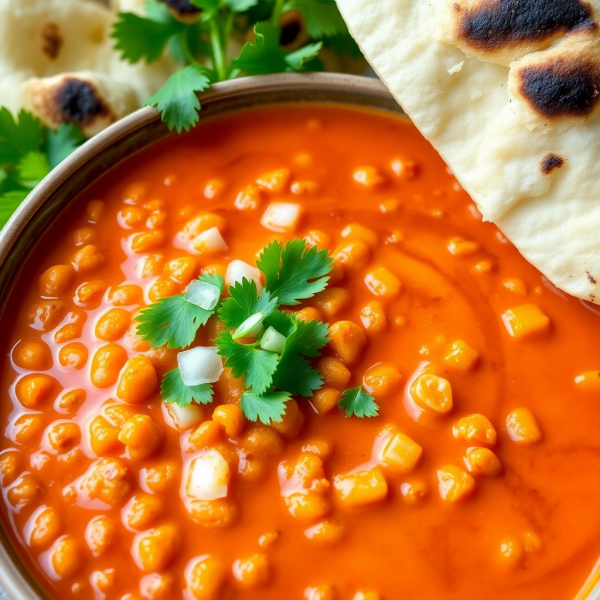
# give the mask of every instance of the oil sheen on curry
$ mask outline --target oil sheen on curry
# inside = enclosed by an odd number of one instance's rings
[[[51,598],[66,600],[295,600],[569,600],[586,597],[582,591],[600,556],[600,358],[598,310],[556,291],[479,212],[435,153],[409,122],[395,116],[326,105],[289,105],[231,115],[203,123],[188,135],[174,136],[128,160],[83,192],[45,235],[23,270],[2,318],[3,344],[0,465],[4,520],[28,564]],[[298,239],[328,252],[333,261],[328,288],[286,310],[305,324],[315,319],[329,325],[329,344],[311,362],[324,384],[309,397],[293,396],[280,422],[257,423],[246,417],[239,400],[247,384],[226,367],[215,382],[213,402],[179,408],[161,400],[160,379],[178,365],[178,349],[152,348],[137,333],[139,311],[159,300],[181,294],[203,274],[221,275],[227,282],[243,271],[263,285],[256,258],[268,244]],[[346,390],[358,387],[379,406],[377,417],[348,416],[338,405]],[[212,315],[191,346],[210,347],[225,325]]]

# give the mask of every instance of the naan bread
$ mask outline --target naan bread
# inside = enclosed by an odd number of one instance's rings
[[[600,304],[600,178],[595,174],[600,155],[600,0],[337,0],[340,10],[366,57],[410,117],[441,154],[463,186],[475,200],[485,219],[495,222],[522,254],[558,287],[575,296]]]
[[[72,122],[81,126],[85,134],[89,136],[136,109],[149,97],[159,89],[176,67],[173,61],[166,57],[149,66],[144,63],[133,65],[123,62],[113,48],[114,41],[109,36],[115,16],[112,11],[96,3],[83,0],[0,0],[0,103],[15,113],[22,107],[31,110],[49,126],[54,127],[63,122]]]

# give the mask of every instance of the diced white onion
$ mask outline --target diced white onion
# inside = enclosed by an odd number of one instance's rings
[[[219,300],[220,295],[220,291],[218,287],[209,283],[197,280],[193,280],[188,285],[185,291],[184,300],[206,310],[211,310],[215,308]]]
[[[198,404],[192,403],[182,407],[175,403],[165,405],[169,414],[174,424],[179,431],[184,431],[192,427],[201,422],[203,418],[202,409]]]
[[[186,492],[189,497],[196,499],[210,501],[226,497],[228,492],[228,487],[230,475],[229,465],[217,449],[212,448],[205,451],[199,456],[191,461],[188,472],[186,487]]]
[[[285,344],[287,338],[280,333],[272,327],[268,327],[268,328],[263,335],[260,342],[260,347],[266,350],[280,354],[283,352]]]
[[[223,370],[223,364],[222,359],[217,353],[218,349],[214,346],[208,347],[196,347],[189,350],[180,352],[177,356],[178,364],[183,383],[188,386],[193,386],[208,383],[217,382]]]
[[[213,227],[201,233],[194,238],[191,243],[192,248],[198,252],[203,253],[216,253],[228,250],[228,246],[217,227]]]
[[[256,283],[257,290],[259,295],[263,288],[261,280],[261,273],[259,269],[248,264],[240,260],[233,260],[228,266],[226,273],[225,279],[227,286],[231,286],[242,281],[243,279],[247,279]]]
[[[295,230],[298,224],[301,214],[302,207],[298,204],[283,202],[276,202],[269,205],[264,214],[261,220],[261,224],[268,229],[277,232],[290,232]]]
[[[259,312],[252,315],[248,318],[238,327],[233,335],[233,339],[237,339],[245,337],[257,337],[263,329],[263,323],[262,323],[264,316],[262,312]]]

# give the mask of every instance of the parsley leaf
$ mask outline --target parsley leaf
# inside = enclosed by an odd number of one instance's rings
[[[230,297],[223,302],[219,311],[219,316],[228,327],[237,328],[247,319],[258,312],[262,312],[265,317],[269,316],[277,307],[277,298],[272,298],[271,294],[264,289],[257,298],[257,288],[255,282],[244,278],[241,282],[238,282],[229,288]]]
[[[260,22],[254,26],[255,40],[244,45],[238,57],[232,61],[232,67],[242,70],[247,75],[258,75],[302,70],[306,64],[317,56],[322,47],[322,43],[311,44],[297,51],[290,53],[280,47],[279,42],[281,34],[280,28],[268,22]]]
[[[188,386],[184,384],[178,367],[164,374],[161,384],[161,395],[164,401],[168,403],[175,403],[180,406],[184,407],[194,402],[201,404],[208,404],[212,402],[213,398],[213,389],[211,384],[204,384],[193,386]]]
[[[49,131],[46,141],[46,153],[48,157],[48,161],[51,168],[55,167],[74,151],[85,139],[80,130],[77,126],[71,123],[67,124],[59,124],[58,129]]]
[[[50,165],[47,156],[41,152],[29,152],[21,159],[17,166],[17,171],[19,179],[26,185],[33,188],[36,185],[50,172]]]
[[[226,358],[225,366],[231,368],[235,378],[245,377],[246,385],[252,388],[255,393],[261,395],[272,386],[273,376],[277,368],[279,357],[276,353],[263,350],[252,345],[246,345],[236,342],[230,333],[221,333],[215,342],[218,348],[220,355]]]
[[[197,122],[199,118],[200,103],[195,93],[203,91],[209,87],[210,81],[204,68],[190,65],[172,74],[160,90],[146,101],[143,105],[155,106],[161,113],[162,120],[166,122],[170,129],[176,129],[179,134],[183,130],[187,130]]]
[[[360,418],[367,417],[373,417],[378,416],[379,408],[374,398],[363,389],[361,386],[343,391],[342,398],[337,405],[346,412],[346,416],[350,417],[354,415]]]
[[[290,400],[290,394],[286,392],[273,392],[263,395],[258,395],[252,391],[248,391],[242,394],[241,403],[241,407],[244,414],[249,420],[254,421],[258,420],[267,425],[272,421],[277,422],[281,422],[282,418],[286,411],[286,402]]]
[[[264,249],[257,262],[258,268],[265,274],[266,282],[265,288],[273,295],[277,297],[281,305],[298,305],[300,300],[309,298],[326,288],[329,278],[325,276],[331,271],[333,260],[328,256],[328,250],[319,250],[313,246],[308,248],[305,239],[295,239],[287,243],[284,249],[279,241],[275,240]]]
[[[324,37],[329,37],[338,34],[348,33],[347,27],[337,7],[335,0],[291,0],[284,5],[284,11],[294,10],[298,10],[302,12],[307,31],[311,38],[316,39],[320,39]]]
[[[210,311],[201,308],[185,300],[183,294],[161,299],[141,311],[137,317],[138,324],[137,331],[143,341],[148,341],[152,348],[158,348],[166,344],[168,348],[186,348],[193,342],[199,327],[205,325],[210,317],[216,312],[216,308]],[[223,279],[217,275],[203,275],[200,280],[218,286],[222,292],[223,286]]]
[[[117,19],[110,36],[116,40],[114,47],[121,55],[122,59],[131,63],[136,63],[143,59],[147,63],[155,62],[161,57],[165,47],[170,38],[181,32],[185,26],[171,16],[166,7],[159,5],[152,7],[151,18],[143,17],[133,13],[123,12],[118,13]]]

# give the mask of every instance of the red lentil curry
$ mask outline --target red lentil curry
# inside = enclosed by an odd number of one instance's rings
[[[142,152],[87,189],[49,231],[24,269],[3,316],[5,353],[1,389],[2,451],[0,455],[4,520],[51,598],[70,599],[393,600],[403,598],[458,600],[570,600],[576,597],[600,556],[600,376],[599,316],[597,310],[557,291],[531,267],[493,225],[483,223],[473,203],[413,126],[401,118],[332,106],[285,106],[226,116]],[[295,238],[331,252],[333,267],[328,288],[286,310],[306,324],[315,319],[329,324],[329,344],[309,360],[323,377],[313,395],[288,400],[283,418],[268,425],[247,419],[239,403],[247,384],[226,367],[217,380],[212,403],[179,408],[162,402],[159,381],[178,365],[177,349],[153,348],[137,334],[136,314],[147,305],[181,293],[202,273],[230,277],[232,260],[247,273],[255,272],[258,253],[275,239],[284,243]],[[376,417],[347,416],[337,405],[349,388],[379,407]],[[191,346],[211,347],[224,326],[213,315]]]

